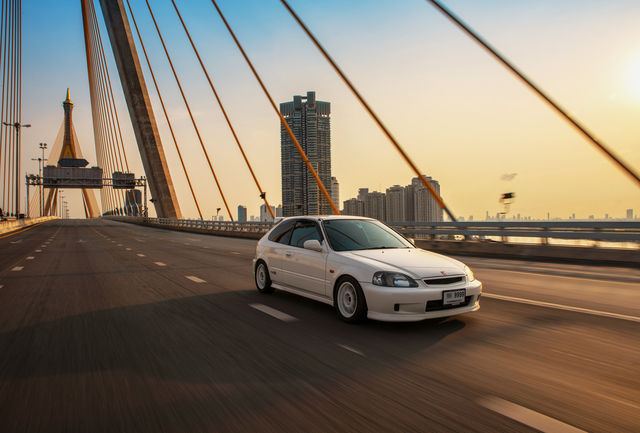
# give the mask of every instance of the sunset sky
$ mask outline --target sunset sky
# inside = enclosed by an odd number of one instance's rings
[[[480,218],[502,210],[498,197],[506,191],[517,193],[510,213],[543,218],[550,212],[552,217],[624,216],[627,207],[640,215],[640,188],[459,29],[423,0],[329,0],[318,2],[291,0],[293,6],[366,98],[424,173],[440,181],[442,197],[456,216]],[[638,171],[640,167],[640,5],[637,0],[485,0],[445,0],[445,4],[465,20]],[[332,102],[332,173],[340,182],[340,201],[356,196],[359,186],[381,191],[394,184],[408,185],[413,174],[324,59],[277,0],[219,0],[219,4],[277,103],[314,89],[319,100]],[[80,5],[80,1],[23,1],[23,121],[34,126],[23,131],[23,171],[37,172],[38,142],[53,143],[63,118],[62,103],[67,87],[71,87],[75,126],[85,157],[96,164]],[[271,204],[280,204],[280,124],[209,0],[177,1]],[[257,215],[261,200],[200,69],[169,0],[153,0],[153,6],[235,217],[238,203],[247,206],[249,215]],[[205,162],[143,0],[131,2],[178,135],[205,217],[224,207]],[[145,64],[141,61],[184,217],[198,217]],[[130,163],[139,177],[143,172],[104,24],[99,15]],[[71,217],[83,217],[80,193],[69,191]],[[511,181],[501,179],[506,173],[518,173]]]

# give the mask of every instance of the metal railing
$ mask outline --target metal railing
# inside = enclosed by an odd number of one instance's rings
[[[529,222],[515,221],[475,221],[473,222],[392,222],[386,223],[405,236],[419,239],[478,240],[497,239],[506,242],[525,238],[545,243],[551,239],[571,241],[585,241],[623,243],[640,243],[640,221],[533,221]],[[266,233],[272,226],[273,222],[239,222],[190,219],[180,219],[129,217],[117,216],[108,218],[128,222],[164,226],[168,228],[205,230],[213,232],[261,234]]]

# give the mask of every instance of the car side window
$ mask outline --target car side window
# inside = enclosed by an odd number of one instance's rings
[[[311,240],[317,240],[322,242],[322,236],[319,228],[317,224],[313,221],[306,220],[302,220],[297,222],[293,230],[289,244],[296,247],[303,248],[304,241]]]
[[[283,244],[289,244],[289,242],[293,228],[297,220],[288,220],[290,221],[285,221],[276,226],[269,235],[268,238],[271,241]]]

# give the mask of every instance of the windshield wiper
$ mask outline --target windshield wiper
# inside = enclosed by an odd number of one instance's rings
[[[363,248],[366,249],[396,249],[401,247],[389,246],[375,246],[377,247]]]

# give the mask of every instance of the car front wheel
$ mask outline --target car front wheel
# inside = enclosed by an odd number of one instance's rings
[[[274,291],[274,289],[271,284],[271,281],[266,263],[261,260],[257,264],[255,270],[255,281],[257,289],[261,293],[270,293]]]
[[[339,280],[334,291],[334,304],[337,314],[341,320],[351,323],[355,323],[363,320],[366,316],[367,310],[366,301],[362,290],[358,282],[351,277],[342,277]]]

